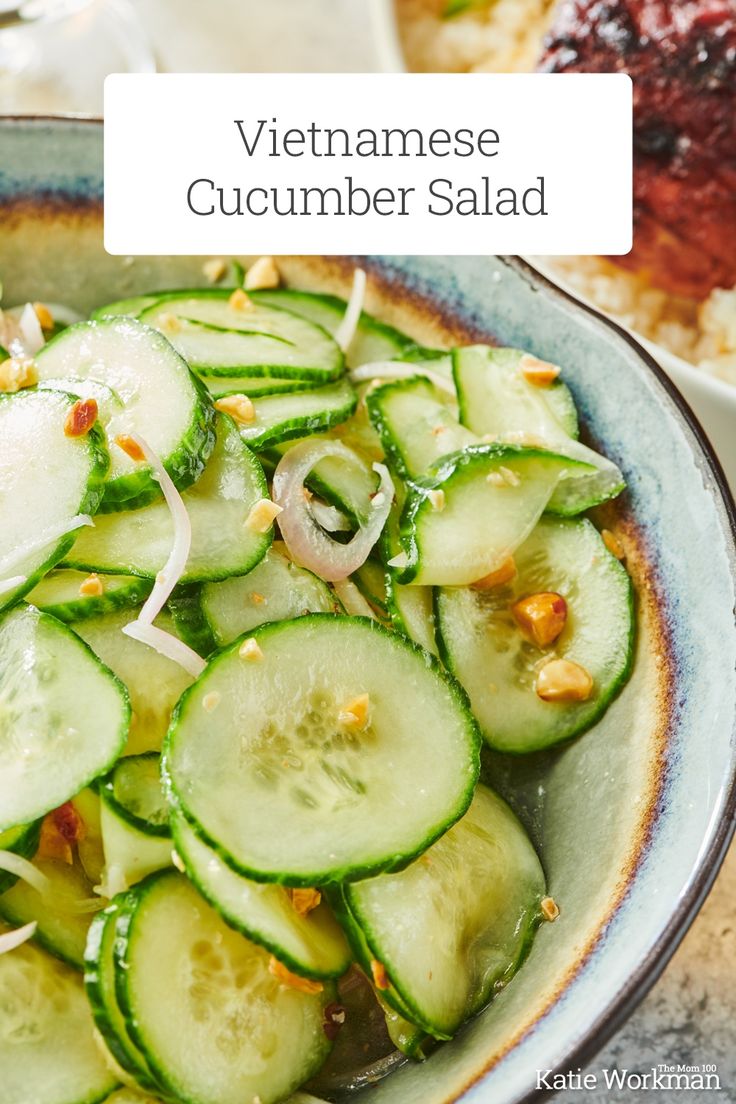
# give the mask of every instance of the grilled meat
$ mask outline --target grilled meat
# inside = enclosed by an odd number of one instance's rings
[[[703,299],[714,288],[736,285],[736,0],[563,0],[544,44],[541,72],[626,72],[634,79],[634,249],[628,256],[614,259],[623,266],[645,272],[654,284],[674,293]]]

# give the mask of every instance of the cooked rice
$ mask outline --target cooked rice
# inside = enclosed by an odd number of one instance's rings
[[[396,0],[402,45],[410,67],[414,71],[463,71],[525,72],[534,68],[551,15],[555,0],[493,0],[488,4],[449,18],[442,18],[448,0]]]
[[[717,289],[702,303],[677,297],[651,286],[646,277],[622,270],[610,262],[594,257],[544,258],[543,267],[556,270],[560,278],[622,324],[709,373],[736,385],[736,289]],[[448,0],[395,0],[402,43],[409,68],[415,71],[471,71],[526,72],[533,70],[541,51],[543,37],[551,20],[556,0],[489,0],[486,4],[450,18],[442,18]]]
[[[638,333],[705,371],[736,385],[736,289],[715,289],[703,303],[674,296],[650,285],[645,276],[628,272],[599,257],[557,257],[542,259],[541,266],[558,274],[562,280],[626,327]]]

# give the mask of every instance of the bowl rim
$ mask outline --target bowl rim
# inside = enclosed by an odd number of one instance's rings
[[[599,1017],[587,1026],[583,1038],[559,1056],[553,1066],[553,1073],[588,1064],[623,1024],[659,978],[687,933],[716,879],[736,830],[736,752],[725,780],[722,808],[707,849],[700,857],[690,883],[677,902],[668,926]],[[736,578],[736,505],[721,464],[700,422],[666,371],[629,330],[558,284],[522,257],[499,254],[500,259],[529,283],[563,304],[592,318],[597,326],[625,343],[654,378],[672,403],[674,414],[691,433],[695,447],[693,451],[699,467],[711,475],[716,498],[723,512],[723,527],[731,537],[731,548],[727,551],[732,573]],[[52,124],[81,125],[102,131],[103,121],[99,116],[43,115],[0,115],[0,129],[8,123],[24,125]],[[539,1099],[539,1091],[531,1087],[516,1099],[516,1104],[528,1104]],[[484,1080],[489,1071],[484,1070],[477,1079],[473,1078],[461,1091],[458,1101]],[[373,0],[374,3],[393,4],[393,0]]]

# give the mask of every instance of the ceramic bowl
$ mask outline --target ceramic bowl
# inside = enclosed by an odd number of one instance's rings
[[[561,916],[543,927],[521,972],[487,1009],[423,1065],[406,1064],[369,1091],[371,1104],[513,1104],[533,1095],[539,1071],[574,1068],[592,1055],[645,993],[674,951],[712,883],[732,832],[735,805],[736,631],[734,625],[734,512],[721,470],[691,413],[652,359],[618,328],[578,304],[518,260],[390,257],[362,258],[370,274],[368,307],[427,342],[498,340],[563,364],[589,436],[623,467],[629,487],[609,521],[625,542],[637,592],[638,644],[633,678],[595,730],[560,751],[532,758],[488,763],[496,784],[516,805],[538,845]],[[73,120],[0,122],[0,271],[6,301],[61,300],[81,310],[147,288],[203,283],[202,258],[118,258],[104,254],[101,232],[101,126]],[[284,258],[280,263],[290,282],[345,293],[355,259]]]

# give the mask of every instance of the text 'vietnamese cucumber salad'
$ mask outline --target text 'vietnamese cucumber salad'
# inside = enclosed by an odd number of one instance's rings
[[[580,443],[574,400],[557,367],[526,351],[478,345],[446,351],[425,348],[362,310],[366,274],[356,271],[351,301],[283,287],[274,261],[264,257],[220,289],[231,268],[208,261],[209,287],[137,295],[102,307],[87,321],[61,307],[37,303],[0,312],[0,1063],[3,1104],[128,1104],[155,1100],[199,1104],[306,1104],[362,1087],[407,1059],[423,1060],[507,985],[525,958],[539,923],[559,914],[535,850],[520,821],[493,789],[492,756],[481,773],[481,747],[522,756],[580,735],[601,717],[630,672],[633,632],[632,590],[618,538],[584,516],[624,488],[617,465]]]

